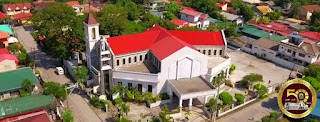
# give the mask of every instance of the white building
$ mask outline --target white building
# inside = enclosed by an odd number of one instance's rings
[[[169,31],[159,26],[155,26],[142,33],[136,34],[104,38],[100,39],[99,31],[99,25],[90,13],[85,24],[87,54],[87,65],[90,69],[92,73],[93,84],[99,84],[101,86],[107,86],[106,90],[107,94],[112,85],[121,84],[130,88],[136,86],[140,92],[151,92],[155,95],[162,93],[168,93],[172,97],[178,98],[181,106],[183,100],[189,100],[189,106],[192,107],[192,98],[213,96],[217,92],[215,88],[211,83],[212,79],[216,77],[220,73],[225,73],[225,76],[228,77],[229,68],[231,64],[230,59],[226,52],[226,43],[225,36],[223,31],[208,32],[204,31],[195,32],[183,31]],[[103,87],[99,90],[105,91]],[[105,81],[106,85],[101,81]],[[100,87],[96,86],[94,88]]]
[[[4,4],[2,8],[3,8],[3,12],[7,15],[12,16],[10,15],[15,15],[21,13],[30,13],[31,5],[30,3],[18,3],[16,4]]]
[[[181,11],[180,14],[181,15],[180,19],[184,20],[193,24],[197,26],[195,27],[201,28],[205,28],[209,27],[210,21],[208,17],[208,15],[202,13],[197,11],[192,8],[187,7]]]
[[[220,14],[224,16],[224,18],[225,16],[227,20],[232,22],[238,25],[242,25],[244,21],[244,18],[238,15],[233,14],[225,12],[220,12]]]

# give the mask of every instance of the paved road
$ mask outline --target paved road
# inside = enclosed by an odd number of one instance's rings
[[[231,113],[229,113],[225,116],[219,119],[218,118],[218,122],[248,122],[255,121],[259,120],[260,121],[262,117],[269,115],[271,111],[279,111],[279,108],[277,102],[277,94],[272,94],[269,98],[262,101],[251,104],[242,108]],[[253,116],[254,118],[254,120],[250,120],[252,119]]]
[[[54,72],[56,66],[61,66],[59,62],[59,61],[56,60],[47,55],[46,53],[41,51],[41,49],[34,40],[30,33],[20,26],[21,27],[15,27],[13,28],[17,37],[22,44],[27,50],[27,51],[31,56],[35,56],[35,60],[37,69],[41,71],[41,77],[42,77],[44,81],[53,81],[58,83],[63,84],[70,82],[70,79],[67,78],[63,75],[58,75]],[[88,104],[80,95],[76,94],[71,94],[67,98],[72,111],[75,116],[75,118],[76,122],[101,122],[97,115],[95,114]]]
[[[42,77],[44,81],[53,81],[62,84],[68,83],[70,80],[63,75],[58,75],[54,72],[56,66],[61,66],[61,64],[59,61],[52,58],[48,56],[47,55],[46,53],[41,51],[41,47],[38,46],[36,42],[32,36],[29,31],[25,31],[25,29],[21,26],[17,27],[15,27],[13,28],[17,36],[17,37],[22,44],[27,50],[27,51],[30,55],[35,57],[36,66],[37,68],[41,73],[41,77]]]

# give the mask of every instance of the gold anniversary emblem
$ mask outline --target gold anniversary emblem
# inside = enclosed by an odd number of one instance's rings
[[[307,82],[301,79],[293,79],[283,84],[279,91],[277,101],[278,99],[278,104],[282,112],[289,117],[297,119],[302,118],[308,115],[312,112],[315,107],[317,98],[316,93],[312,86]]]

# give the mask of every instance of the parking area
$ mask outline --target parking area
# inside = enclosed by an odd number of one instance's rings
[[[236,82],[241,80],[243,76],[244,76],[251,73],[255,73],[260,74],[263,76],[264,84],[268,86],[272,86],[286,81],[290,73],[290,70],[282,67],[271,62],[265,61],[267,60],[260,59],[254,56],[244,52],[240,51],[233,50],[228,48],[227,51],[231,59],[232,64],[235,64],[237,68],[236,69],[230,76],[230,79],[232,82]],[[269,85],[269,80],[271,81]]]

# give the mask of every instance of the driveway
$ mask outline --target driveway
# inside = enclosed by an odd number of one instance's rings
[[[241,80],[243,76],[247,75],[251,73],[257,73],[262,75],[263,76],[264,84],[268,86],[272,86],[281,83],[286,82],[287,79],[291,71],[287,69],[279,66],[271,62],[266,61],[258,58],[245,52],[232,50],[228,48],[227,51],[231,59],[232,64],[235,64],[237,68],[236,69],[230,76],[230,79],[232,82],[236,82]],[[269,85],[269,80],[271,81]]]
[[[55,72],[55,67],[57,66],[61,66],[61,64],[58,60],[54,59],[49,56],[44,52],[41,51],[41,47],[37,44],[35,40],[32,36],[29,31],[27,31],[21,26],[17,27],[12,28],[17,36],[17,37],[20,42],[26,49],[29,55],[35,57],[36,69],[37,69],[41,72],[41,76],[45,82],[47,81],[51,81],[56,82],[62,84],[68,83],[71,80],[62,75],[57,75]]]
[[[279,108],[277,102],[277,94],[272,94],[270,97],[262,101],[256,102],[253,103],[236,110],[232,112],[227,114],[227,115],[222,117],[217,120],[219,122],[247,122],[252,121],[250,122],[256,121],[260,121],[263,117],[268,115],[273,111],[279,111]],[[251,119],[254,118],[254,120]]]

